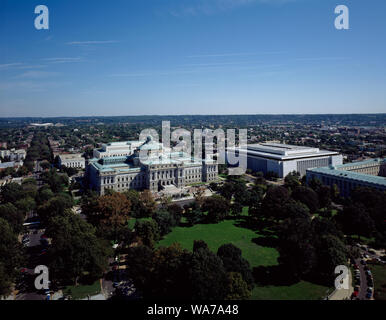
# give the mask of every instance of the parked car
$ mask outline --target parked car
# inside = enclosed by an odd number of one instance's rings
[[[354,291],[359,291],[360,289],[360,288],[357,284],[354,289]]]
[[[369,253],[374,255],[377,253],[372,249],[368,251]]]
[[[368,292],[366,295],[367,300],[368,299],[371,299],[372,295],[372,293]]]

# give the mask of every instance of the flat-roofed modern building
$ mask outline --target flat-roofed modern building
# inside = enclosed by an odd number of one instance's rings
[[[386,159],[372,159],[364,161],[349,163],[343,165],[333,166],[311,169],[307,170],[307,180],[308,184],[312,179],[319,179],[324,185],[331,186],[335,184],[338,188],[341,196],[346,197],[350,196],[352,190],[358,187],[368,187],[377,189],[381,191],[386,191]]]
[[[277,174],[281,179],[291,172],[296,171],[305,176],[307,169],[312,168],[322,167],[330,165],[337,165],[342,164],[343,160],[342,155],[337,152],[324,150],[317,148],[308,147],[266,142],[267,143],[255,144],[249,144],[246,148],[242,148],[238,152],[236,147],[235,153],[241,157],[247,157],[247,168],[259,172],[259,171],[264,173],[273,172]],[[227,149],[228,152],[233,149]]]
[[[102,147],[99,149],[94,149],[93,152],[93,157],[99,159],[109,157],[129,156],[133,154],[135,150],[145,142],[146,141],[124,141],[120,142],[111,142],[106,144],[102,144]]]
[[[169,186],[173,186],[181,188],[187,185],[202,182],[210,182],[218,179],[218,169],[217,162],[210,159],[196,159],[183,152],[172,152],[168,149],[165,149],[161,143],[149,139],[145,142],[138,142],[139,146],[129,155],[95,158],[89,160],[86,173],[90,188],[97,191],[101,195],[105,194],[107,189],[111,189],[115,191],[122,192],[131,189],[141,190],[148,189],[153,192],[157,192]]]
[[[64,166],[70,168],[79,168],[84,169],[85,167],[85,158],[82,157],[82,154],[61,154],[58,156],[59,160],[59,165],[60,167]]]

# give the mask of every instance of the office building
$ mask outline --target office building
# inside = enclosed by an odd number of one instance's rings
[[[241,148],[238,152],[238,148],[234,149],[227,149],[228,152],[234,150],[236,156],[245,157],[247,158],[247,168],[257,172],[262,172],[265,174],[272,172],[277,174],[279,178],[283,178],[291,172],[296,171],[305,176],[307,169],[312,168],[322,167],[330,165],[337,165],[342,164],[343,158],[338,152],[323,150],[316,148],[275,143],[265,142],[267,143],[253,144],[247,145],[247,148]]]
[[[307,170],[307,180],[308,184],[312,179],[319,179],[324,185],[331,186],[336,185],[338,188],[341,196],[346,197],[350,196],[352,190],[358,187],[368,187],[377,189],[381,191],[386,191],[386,159],[371,159],[365,161],[349,163],[342,165],[324,167]]]

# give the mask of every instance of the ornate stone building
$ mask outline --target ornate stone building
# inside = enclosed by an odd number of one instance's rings
[[[173,186],[181,188],[191,184],[203,182],[210,182],[218,179],[218,166],[215,160],[209,159],[196,159],[183,152],[172,152],[168,149],[165,149],[161,143],[148,139],[147,141],[139,143],[137,147],[133,149],[133,142],[130,143],[130,150],[124,150],[125,143],[118,143],[121,148],[120,154],[130,153],[130,155],[118,156],[105,156],[89,160],[87,167],[86,174],[90,189],[96,190],[99,194],[103,195],[108,188],[120,192],[131,189],[141,190],[148,189],[153,192],[159,192],[167,186]]]

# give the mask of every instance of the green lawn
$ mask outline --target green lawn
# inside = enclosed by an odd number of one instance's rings
[[[91,295],[90,296],[98,294],[101,292],[100,281],[98,280],[93,283],[94,284],[88,285],[68,286],[63,290],[65,296],[66,295],[71,295],[71,296],[73,300],[77,300],[82,299],[87,297],[87,295]]]
[[[243,257],[249,261],[251,267],[260,266],[276,265],[279,254],[277,250],[273,248],[259,246],[251,240],[260,236],[253,231],[235,226],[235,220],[227,220],[216,224],[198,224],[192,227],[177,227],[162,240],[158,244],[158,246],[169,246],[176,242],[180,243],[182,247],[189,250],[193,250],[193,244],[194,240],[204,240],[213,252],[217,252],[217,250],[222,244],[231,243],[238,247],[242,250]]]
[[[386,265],[370,265],[370,268],[373,275],[375,292],[374,297],[377,300],[386,300]]]
[[[163,239],[158,244],[158,246],[169,246],[176,242],[180,243],[182,247],[191,251],[193,247],[194,240],[204,240],[212,251],[215,253],[220,246],[227,243],[231,243],[238,247],[242,250],[242,256],[249,261],[251,267],[279,265],[277,261],[279,254],[275,248],[260,246],[251,240],[262,236],[249,229],[238,227],[236,220],[227,220],[216,224],[200,224],[189,227],[177,227]],[[329,288],[304,281],[288,286],[257,286],[253,289],[251,299],[257,300],[261,299],[268,300],[284,300],[288,299],[297,300],[310,300],[321,299],[325,297]],[[244,207],[242,215],[246,215],[249,209]]]
[[[328,287],[323,286],[304,281],[301,281],[293,285],[287,286],[257,286],[253,289],[251,299],[254,300],[320,300],[326,296],[329,289]]]

